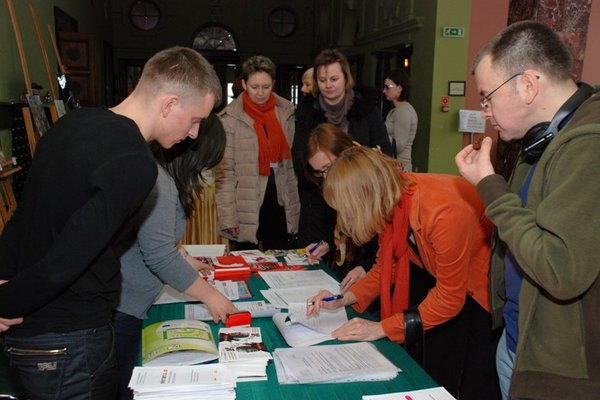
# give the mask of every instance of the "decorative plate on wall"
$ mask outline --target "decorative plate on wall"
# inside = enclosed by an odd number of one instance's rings
[[[132,23],[135,27],[141,30],[148,31],[154,29],[159,24],[161,15],[160,10],[154,2],[147,0],[137,0],[131,7],[129,16]]]
[[[296,16],[293,11],[285,7],[277,7],[271,11],[268,17],[268,24],[270,29],[273,34],[279,37],[283,38],[288,37],[293,34],[296,29]]]

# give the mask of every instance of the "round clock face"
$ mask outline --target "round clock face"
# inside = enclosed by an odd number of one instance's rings
[[[157,5],[151,1],[145,0],[139,0],[132,4],[130,11],[130,18],[133,25],[137,28],[146,31],[154,29],[158,24],[160,20],[160,11]]]
[[[269,14],[268,21],[269,27],[273,34],[277,36],[282,38],[287,37],[294,33],[296,26],[296,16],[289,8],[280,7],[275,9]]]
[[[203,50],[231,50],[236,51],[236,44],[232,34],[224,28],[219,26],[211,26],[201,29],[194,39],[193,46],[194,49]]]

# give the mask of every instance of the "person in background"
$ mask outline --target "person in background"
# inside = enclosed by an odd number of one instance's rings
[[[28,398],[95,399],[114,399],[118,380],[111,322],[111,311],[118,298],[121,280],[119,259],[115,246],[119,237],[132,227],[130,221],[156,182],[157,167],[146,142],[155,142],[167,149],[188,137],[196,137],[200,123],[221,99],[221,85],[213,68],[195,49],[173,47],[159,52],[148,60],[136,88],[125,100],[112,108],[85,108],[72,111],[62,117],[40,138],[17,211],[5,228],[0,239],[0,280],[7,281],[0,286],[0,318],[23,318],[21,325],[13,325],[2,337],[3,348],[19,376]]]
[[[314,81],[314,68],[310,67],[303,73],[302,80],[302,86],[300,90],[303,94],[304,96],[308,95],[312,95],[315,86]]]
[[[323,226],[322,230],[329,233],[323,237],[324,243],[309,252],[313,248],[314,244],[307,247],[308,259],[311,264],[318,263],[323,257],[327,257],[327,262],[341,282],[340,287],[342,292],[346,290],[354,283],[366,275],[375,261],[375,257],[378,247],[376,238],[361,246],[357,246],[348,238],[343,235],[336,226],[336,211],[328,207],[326,217],[317,221]],[[331,124],[323,123],[314,128],[309,135],[306,148],[307,179],[316,183],[321,187],[323,181],[327,176],[328,169],[343,151],[358,145],[345,133]]]
[[[387,100],[392,102],[394,106],[387,114],[385,122],[394,152],[395,157],[403,162],[405,171],[412,172],[412,146],[416,133],[418,121],[418,117],[415,110],[409,101],[412,86],[410,78],[406,70],[400,69],[389,71],[384,81],[383,92]]]
[[[469,144],[454,158],[461,174],[476,187],[487,208],[485,213],[495,225],[498,234],[495,243],[490,276],[492,307],[496,325],[505,326],[497,351],[497,364],[503,398],[596,399],[600,396],[600,279],[600,249],[598,245],[600,178],[600,98],[597,88],[573,80],[571,54],[555,31],[539,22],[525,21],[510,25],[499,33],[478,52],[473,65],[475,81],[480,94],[483,117],[490,121],[504,141],[519,141],[523,150],[509,182],[495,172],[490,159],[492,140],[486,137],[478,150]]]
[[[318,124],[328,122],[345,132],[352,140],[369,147],[379,147],[385,154],[392,155],[391,145],[383,119],[377,106],[377,94],[375,90],[362,86],[355,87],[349,64],[345,55],[336,49],[325,49],[316,56],[313,64],[315,81],[317,86],[313,96],[305,96],[301,99],[296,111],[296,133],[292,148],[295,169],[298,176],[301,208],[298,232],[298,246],[311,248],[316,243],[331,236],[330,223],[322,224],[332,212],[323,199],[319,185],[306,179],[306,148],[309,134]],[[328,242],[331,248],[332,243]]]
[[[245,91],[219,114],[228,138],[224,156],[216,171],[216,200],[218,212],[220,234],[233,242],[236,249],[255,248],[260,243],[263,249],[287,249],[296,247],[294,238],[297,233],[300,206],[296,179],[291,158],[290,145],[294,138],[294,107],[292,103],[272,92],[276,74],[276,66],[268,57],[257,55],[246,60],[242,67],[242,84]]]
[[[196,139],[189,138],[167,150],[155,145],[151,147],[158,164],[158,177],[155,187],[146,199],[136,217],[136,228],[119,244],[126,250],[121,257],[122,277],[120,299],[112,318],[115,334],[115,342],[119,375],[119,386],[118,399],[133,399],[133,392],[127,387],[138,358],[143,320],[165,283],[209,306],[214,322],[225,321],[228,313],[237,311],[234,304],[209,284],[198,271],[206,271],[207,266],[189,255],[179,244],[185,230],[186,218],[190,217],[193,210],[194,194],[201,190],[201,174],[203,170],[213,168],[221,160],[225,145],[225,135],[221,124],[216,114],[212,113],[202,123]]]
[[[498,386],[494,363],[495,341],[492,336],[489,308],[488,271],[492,225],[484,215],[484,207],[472,185],[460,177],[437,174],[418,174],[402,172],[400,162],[363,146],[346,149],[329,168],[323,187],[324,199],[336,210],[341,229],[358,244],[366,243],[379,234],[379,250],[376,262],[366,276],[351,286],[340,300],[324,302],[332,293],[324,289],[308,299],[308,314],[318,313],[321,308],[332,309],[352,305],[361,313],[379,294],[381,306],[381,321],[354,318],[331,333],[337,340],[370,341],[386,337],[400,343],[405,341],[405,325],[404,310],[416,306],[425,331],[424,352],[424,368],[436,382],[460,399],[493,399]],[[417,264],[435,278],[435,285],[419,304],[409,304],[410,262]]]

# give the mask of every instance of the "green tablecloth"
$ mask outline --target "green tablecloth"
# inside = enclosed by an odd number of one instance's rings
[[[275,365],[270,361],[267,368],[268,380],[238,383],[236,391],[238,400],[295,399],[310,400],[314,399],[335,400],[342,399],[346,400],[361,399],[364,394],[379,394],[428,388],[438,386],[426,373],[404,350],[401,346],[385,338],[372,343],[392,362],[402,370],[394,380],[379,382],[361,382],[330,384],[304,384],[280,385],[277,379]],[[260,327],[264,343],[272,353],[276,348],[289,347],[270,318],[255,318],[251,325]],[[155,305],[150,309],[144,326],[160,321],[184,318],[184,303]],[[250,281],[250,287],[254,296],[254,300],[264,300],[259,290],[267,288],[265,281],[253,275]],[[219,328],[223,327],[223,323],[215,324],[211,322],[211,327],[216,338]],[[350,318],[357,315],[351,308],[346,308]],[[339,341],[332,340],[322,343],[327,344],[344,343]]]

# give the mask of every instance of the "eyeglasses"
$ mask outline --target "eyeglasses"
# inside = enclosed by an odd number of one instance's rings
[[[383,86],[383,90],[390,90],[398,86],[395,84],[384,84]]]
[[[331,162],[330,164],[325,164],[327,165],[323,166],[321,170],[317,170],[313,172],[313,176],[317,177],[318,178],[324,178],[327,174],[331,166]]]
[[[491,98],[492,95],[503,86],[509,82],[513,79],[519,76],[524,74],[524,72],[520,72],[515,74],[510,77],[497,87],[485,96],[483,96],[480,100],[480,105],[483,110],[488,110],[489,106],[489,102]]]

